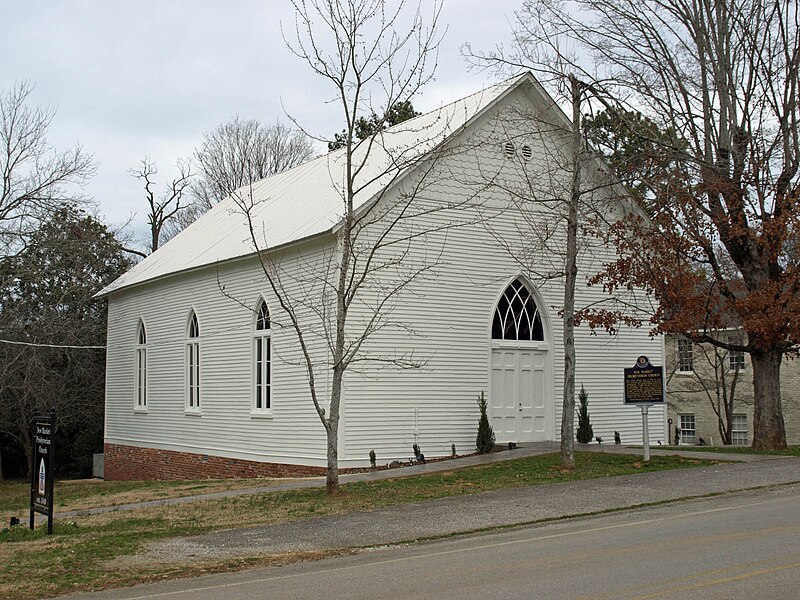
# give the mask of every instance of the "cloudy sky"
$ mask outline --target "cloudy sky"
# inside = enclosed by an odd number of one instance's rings
[[[94,155],[100,169],[85,191],[98,202],[102,216],[117,225],[134,214],[133,228],[139,236],[145,231],[144,202],[139,183],[127,172],[147,154],[157,163],[161,180],[170,176],[177,158],[190,156],[204,132],[236,115],[265,122],[286,121],[287,111],[310,131],[324,136],[342,128],[336,107],[324,101],[331,98],[332,90],[286,49],[279,27],[294,24],[293,13],[288,0],[166,1],[50,0],[0,1],[4,24],[0,45],[0,89],[7,90],[19,79],[35,83],[35,101],[58,110],[48,140],[56,147],[67,147],[77,142]],[[459,50],[466,41],[478,49],[488,49],[511,38],[509,21],[522,0],[445,0],[440,22],[448,28],[441,48],[436,78],[413,103],[419,109],[428,110],[472,92],[497,79],[494,74],[470,71]]]

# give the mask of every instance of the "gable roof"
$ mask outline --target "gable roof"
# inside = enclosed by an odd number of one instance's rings
[[[342,195],[345,163],[345,149],[339,149],[240,189],[214,207],[160,248],[96,294],[102,296],[136,285],[220,262],[255,254],[246,217],[234,197],[253,199],[252,219],[259,236],[270,249],[332,231],[341,222],[344,206]],[[354,152],[354,164],[368,156],[356,180],[358,191],[354,199],[356,209],[364,205],[418,160],[455,134],[523,82],[534,83],[534,87],[543,92],[530,73],[524,73],[444,106],[394,126],[381,133],[371,147],[362,142]]]

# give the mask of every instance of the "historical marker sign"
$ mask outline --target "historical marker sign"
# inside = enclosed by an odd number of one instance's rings
[[[53,506],[54,458],[55,411],[48,416],[40,416],[34,417],[32,426],[33,462],[31,470],[31,489],[30,528],[34,529],[35,519],[35,512],[48,516],[48,534],[52,533]]]
[[[664,397],[663,366],[652,366],[646,356],[640,356],[633,368],[624,368],[624,403],[629,404],[647,404],[664,403]]]
[[[648,421],[647,417],[649,406],[658,403],[664,403],[663,367],[651,365],[649,359],[645,356],[639,356],[633,368],[624,368],[624,404],[637,405],[641,408],[642,416],[643,440],[643,461],[648,462],[650,458]]]

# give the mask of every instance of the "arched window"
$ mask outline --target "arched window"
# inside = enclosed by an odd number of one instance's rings
[[[188,322],[186,348],[186,387],[187,391],[186,400],[186,409],[189,411],[200,411],[200,355],[199,332],[199,324],[196,314],[192,309]]]
[[[271,410],[272,375],[271,370],[272,357],[271,346],[271,326],[269,310],[265,302],[261,299],[257,305],[254,335],[253,363],[254,375],[254,401],[253,408],[255,412],[266,412]]]
[[[492,327],[492,339],[501,340],[532,341],[544,341],[544,335],[541,317],[531,292],[520,279],[515,279],[506,289],[498,302],[494,315]]]
[[[147,408],[147,359],[146,336],[146,330],[143,322],[139,320],[135,352],[135,381],[134,388],[135,402],[134,409],[143,410]]]

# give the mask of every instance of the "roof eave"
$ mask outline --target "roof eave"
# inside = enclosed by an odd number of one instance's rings
[[[93,298],[106,298],[119,293],[165,280],[175,276],[196,272],[201,270],[251,259],[261,253],[268,252],[283,251],[297,245],[303,244],[318,238],[323,238],[333,233],[334,228],[329,228],[323,231],[290,241],[271,248],[254,251],[246,254],[223,259],[159,275],[145,280],[124,285],[111,289],[111,284],[93,295]]]

